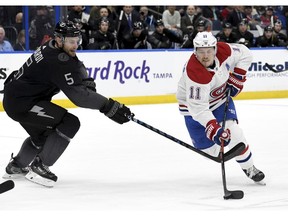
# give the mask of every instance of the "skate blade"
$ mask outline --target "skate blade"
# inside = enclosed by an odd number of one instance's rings
[[[4,179],[19,179],[24,178],[26,174],[10,174],[6,173],[1,177]]]
[[[30,181],[37,184],[50,188],[54,187],[55,181],[44,178],[41,176],[31,171],[30,171],[26,174],[25,178]]]
[[[255,184],[263,186],[266,186],[266,182],[262,180],[258,182],[255,182]]]

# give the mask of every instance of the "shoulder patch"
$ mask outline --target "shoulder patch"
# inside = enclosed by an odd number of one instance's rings
[[[70,57],[69,56],[69,55],[63,52],[62,52],[58,54],[58,59],[59,61],[64,62],[68,61]]]
[[[194,53],[190,58],[187,64],[186,69],[187,74],[190,79],[195,82],[201,84],[206,84],[208,83],[212,80],[214,73],[207,70],[197,59]]]
[[[230,57],[232,52],[230,47],[227,43],[221,42],[217,42],[217,53],[216,55],[220,63],[220,65],[229,57]]]

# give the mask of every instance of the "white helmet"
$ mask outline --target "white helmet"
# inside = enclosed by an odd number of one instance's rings
[[[217,39],[213,36],[214,35],[210,32],[204,31],[202,32],[198,32],[196,36],[193,41],[194,48],[195,50],[200,47],[215,47],[216,50]]]

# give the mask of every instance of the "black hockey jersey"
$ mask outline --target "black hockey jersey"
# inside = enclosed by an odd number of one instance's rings
[[[61,90],[76,106],[94,109],[100,109],[107,100],[107,98],[88,88],[83,81],[88,78],[85,66],[76,56],[74,57],[69,56],[66,52],[61,49],[59,49],[54,46],[55,42],[54,40],[50,40],[36,50],[28,59],[19,70],[14,73],[11,80],[7,80],[4,90],[4,101],[11,103],[16,102],[22,105],[14,108],[24,111],[28,111],[36,102],[43,100],[51,100],[53,96]]]

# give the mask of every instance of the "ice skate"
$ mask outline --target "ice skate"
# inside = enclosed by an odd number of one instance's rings
[[[57,180],[57,176],[53,173],[50,171],[48,166],[44,165],[39,157],[36,157],[35,159],[29,167],[29,171],[26,175],[25,177],[30,181],[47,187],[53,187],[55,183]]]
[[[266,185],[264,181],[262,180],[266,177],[265,176],[263,172],[259,170],[253,165],[253,166],[247,169],[243,169],[244,173],[246,174],[248,178],[252,179],[254,182],[259,184]]]
[[[20,168],[14,160],[13,156],[13,152],[11,155],[11,159],[7,166],[6,165],[5,174],[3,176],[4,179],[15,179],[24,177],[28,172],[28,167]]]

